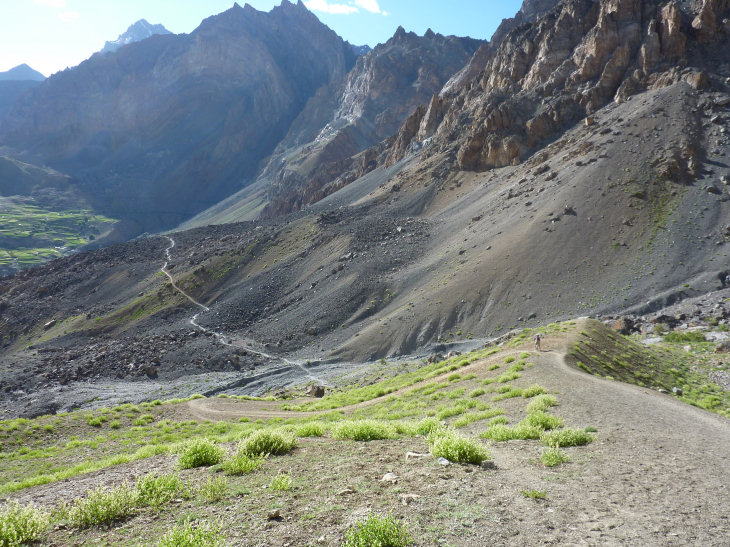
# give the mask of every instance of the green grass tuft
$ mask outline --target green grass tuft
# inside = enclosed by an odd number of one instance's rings
[[[540,457],[541,462],[547,467],[554,467],[559,465],[570,461],[570,459],[566,453],[555,446],[543,451]]]
[[[551,407],[557,405],[558,401],[556,397],[552,395],[543,394],[537,396],[527,405],[526,410],[529,413],[540,411],[545,411]]]
[[[297,447],[297,440],[293,435],[281,430],[262,429],[256,431],[239,443],[239,452],[249,456],[280,455],[285,454]]]
[[[531,398],[543,394],[547,393],[547,390],[541,386],[534,384],[524,389],[522,395],[523,398]]]
[[[211,477],[200,484],[199,491],[200,495],[204,498],[204,500],[211,503],[219,501],[224,498],[228,488],[227,478],[221,476],[219,477]]]
[[[0,510],[0,546],[14,547],[30,543],[38,539],[46,530],[50,523],[50,514],[38,508],[32,503],[22,507],[15,499],[5,503]]]
[[[223,449],[216,444],[206,439],[195,439],[185,444],[179,457],[178,464],[180,468],[187,469],[218,464],[223,459]]]
[[[251,456],[239,450],[234,457],[224,463],[223,469],[227,475],[238,475],[249,474],[263,466],[264,460],[264,455],[255,456]]]
[[[382,517],[375,515],[371,515],[364,521],[357,524],[346,531],[344,540],[340,547],[405,547],[413,543],[411,536],[404,525],[395,520],[392,516]]]
[[[521,423],[513,427],[500,423],[495,423],[479,436],[499,442],[514,440],[524,440],[539,439],[544,431],[539,427],[528,425],[530,424]]]
[[[564,421],[559,417],[540,411],[536,411],[529,414],[522,422],[529,426],[537,427],[544,430],[549,430],[558,428],[564,426]]]
[[[481,464],[483,461],[491,458],[490,454],[486,447],[477,441],[473,439],[466,437],[450,429],[445,429],[433,432],[427,439],[431,454],[435,457],[442,457],[454,463],[460,463]]]
[[[345,440],[346,439],[360,441],[369,441],[394,438],[396,434],[392,425],[386,422],[374,420],[363,419],[361,420],[350,420],[341,422],[335,425],[332,434],[335,439]]]
[[[293,481],[291,475],[287,473],[283,473],[279,472],[271,481],[269,485],[269,489],[273,491],[290,491],[293,487]]]
[[[124,484],[107,490],[104,486],[100,486],[95,489],[88,491],[85,497],[75,500],[68,512],[68,519],[75,527],[84,528],[114,522],[128,517],[135,513],[138,497],[136,490]]]
[[[294,428],[294,434],[298,437],[321,437],[326,433],[326,429],[321,423],[317,422],[310,422],[298,426]]]
[[[539,438],[544,445],[552,447],[562,447],[579,446],[591,443],[595,439],[594,435],[579,429],[566,428],[561,430],[546,432]]]
[[[494,408],[482,411],[469,413],[463,415],[452,423],[453,427],[460,428],[475,422],[484,420],[499,416],[504,414],[504,409]]]
[[[427,436],[436,431],[440,430],[444,428],[443,424],[437,419],[433,417],[429,418],[426,418],[417,423],[414,432],[416,435]]]
[[[216,547],[224,545],[225,539],[221,533],[220,526],[212,526],[207,523],[195,526],[189,521],[184,524],[176,527],[168,531],[161,539],[158,543],[158,547]]]
[[[160,506],[178,498],[187,499],[191,496],[189,490],[177,474],[168,474],[158,475],[151,473],[140,478],[136,483],[137,499],[138,506]]]

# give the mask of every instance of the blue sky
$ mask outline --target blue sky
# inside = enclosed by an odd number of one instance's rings
[[[150,23],[160,23],[174,33],[190,33],[206,17],[224,11],[233,5],[233,0],[0,0],[0,72],[25,62],[46,75],[78,64],[103,47],[105,41],[114,39],[136,21],[145,17]],[[503,18],[512,17],[519,9],[522,0],[305,0],[305,4],[326,24],[344,38],[354,44],[375,46],[392,36],[398,25],[422,35],[428,28],[440,33],[488,39]],[[281,0],[248,0],[254,8],[267,12]]]

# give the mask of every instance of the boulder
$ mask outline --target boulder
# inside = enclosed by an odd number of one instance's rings
[[[623,335],[627,335],[631,333],[634,329],[634,323],[631,319],[624,317],[620,318],[611,325],[611,328],[616,331]]]
[[[721,341],[715,348],[714,353],[730,353],[730,341]]]
[[[308,395],[311,397],[320,398],[324,397],[325,393],[325,387],[320,385],[313,385],[309,387]]]

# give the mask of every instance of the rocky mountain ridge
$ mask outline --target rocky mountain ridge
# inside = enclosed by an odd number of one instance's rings
[[[268,202],[262,214],[269,216],[285,213],[316,202],[389,160],[389,149],[393,146],[398,128],[392,125],[374,136],[379,136],[379,142],[373,143],[371,138],[360,142],[374,144],[372,148],[363,150],[363,146],[343,146],[343,141],[351,143],[354,139],[343,134],[353,127],[342,114],[349,111],[349,118],[356,112],[363,113],[363,104],[342,107],[355,98],[367,98],[367,91],[353,91],[359,83],[366,80],[379,96],[382,92],[376,82],[382,84],[383,78],[378,79],[376,74],[383,71],[381,56],[390,62],[392,43],[415,37],[400,27],[394,37],[367,58],[363,58],[348,77],[348,82],[342,95],[334,117],[322,130],[317,140],[329,138],[332,145],[327,147],[337,149],[337,161],[316,161],[317,167],[302,174],[286,166],[278,171],[267,187]],[[476,43],[450,37],[445,38],[452,43],[448,48],[440,45],[436,52],[427,53],[427,60],[419,60],[420,65],[427,74],[433,72],[434,63],[446,66],[449,70],[440,70],[440,74],[429,76],[429,85],[425,86],[414,83],[419,92],[402,108],[398,118],[406,129],[425,112],[427,105],[433,105],[436,97],[484,68],[485,59],[491,55],[509,32],[520,25],[531,23],[555,6],[557,0],[526,0],[514,18],[504,20],[489,42]],[[478,46],[469,60],[461,63],[463,67],[458,71],[454,69],[459,63],[451,51],[456,40],[460,40],[470,48]],[[429,29],[424,36],[420,48],[427,48],[428,40],[444,39]],[[308,148],[308,164],[312,155],[316,156],[316,142]],[[263,178],[272,176],[269,168],[262,173]],[[268,166],[275,165],[278,157],[274,155]],[[453,75],[445,82],[443,76],[449,72]],[[415,50],[409,49],[406,54],[412,56]],[[387,104],[388,100],[381,98],[380,102]],[[334,129],[345,124],[344,129]],[[442,55],[446,48],[448,55]]]
[[[120,34],[116,40],[106,42],[100,53],[108,53],[116,51],[121,47],[132,43],[141,41],[154,35],[161,35],[172,34],[161,24],[150,24],[144,18],[130,25],[124,33]]]
[[[290,212],[324,197],[342,184],[337,178],[360,161],[359,153],[391,136],[416,107],[438,92],[446,81],[465,64],[481,42],[470,38],[446,37],[429,30],[422,37],[399,27],[392,38],[359,58],[344,80],[335,84],[332,89],[321,90],[294,123],[289,133],[274,153],[260,177],[273,179],[267,189],[269,203],[262,214],[272,216]]]
[[[609,2],[577,1],[562,2],[537,24],[509,32],[502,44],[487,61],[478,76],[457,86],[452,85],[409,125],[418,131],[401,130],[390,161],[402,157],[409,144],[433,137],[436,141],[453,143],[459,169],[484,170],[520,162],[561,131],[592,114],[612,101],[623,102],[641,91],[657,89],[683,80],[698,89],[725,84],[720,74],[713,83],[703,71],[705,66],[715,70],[727,61],[722,54],[730,29],[727,2],[713,1],[687,3],[629,0]],[[685,148],[671,152],[675,157],[668,169],[692,172],[696,151]]]

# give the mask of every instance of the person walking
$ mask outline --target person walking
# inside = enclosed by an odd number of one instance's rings
[[[533,338],[535,346],[535,350],[537,351],[541,351],[541,335],[540,333],[536,333]]]

